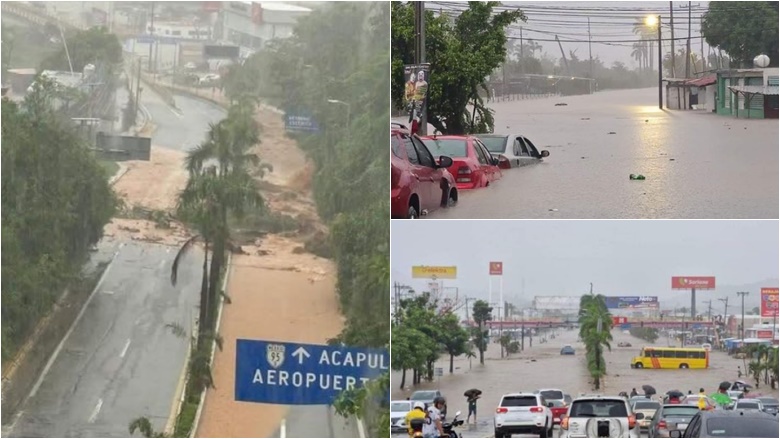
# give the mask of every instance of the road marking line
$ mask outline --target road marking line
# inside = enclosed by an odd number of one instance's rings
[[[112,295],[114,294],[114,291],[104,291],[103,294]]]
[[[121,354],[120,353],[120,358],[124,358],[124,357],[126,354],[131,342],[132,341],[128,338],[124,347]]]
[[[103,402],[102,399],[99,398],[95,408],[92,413],[88,421],[90,423],[94,423],[102,406]]]
[[[286,418],[284,418],[281,420],[280,429],[280,439],[282,439],[286,438]]]
[[[26,405],[27,401],[36,395],[43,381],[60,352],[65,343],[83,316],[88,306],[100,288],[108,274],[112,265],[119,253],[118,249],[114,254],[112,258],[89,297],[83,306],[81,310],[60,342],[57,346],[54,352],[46,364],[40,376],[33,387],[30,393],[23,404],[23,406]]]

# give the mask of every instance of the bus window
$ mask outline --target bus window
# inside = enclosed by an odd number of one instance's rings
[[[686,358],[688,357],[688,353],[685,351],[676,351],[676,358]]]
[[[705,359],[706,357],[706,352],[697,352],[699,360],[700,359]]]
[[[662,358],[663,356],[663,352],[661,351],[651,351],[651,356],[654,358]]]
[[[652,357],[651,356],[651,352],[653,351],[643,349],[641,352],[640,356],[648,358]]]
[[[666,358],[676,358],[676,351],[670,350],[668,350],[663,352],[663,357]]]
[[[688,351],[687,354],[688,354],[687,357],[690,358],[702,358],[704,357],[699,357],[698,352],[692,351]]]

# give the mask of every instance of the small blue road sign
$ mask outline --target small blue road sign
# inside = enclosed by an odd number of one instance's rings
[[[306,112],[298,111],[292,111],[288,110],[285,114],[285,129],[289,132],[304,132],[315,133],[320,131],[320,128],[316,120]]]
[[[235,401],[295,405],[322,405],[329,404],[344,390],[362,386],[368,381],[389,371],[390,362],[387,350],[254,340],[237,339],[236,348]]]

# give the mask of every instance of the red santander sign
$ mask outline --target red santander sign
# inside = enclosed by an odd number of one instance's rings
[[[761,288],[761,305],[760,309],[762,317],[775,317],[779,315],[778,311],[780,302],[778,300],[778,288]]]
[[[501,262],[490,262],[489,269],[489,274],[492,275],[502,275],[503,271],[503,263]]]
[[[684,289],[688,290],[693,289],[715,289],[715,276],[672,276],[672,289]]]

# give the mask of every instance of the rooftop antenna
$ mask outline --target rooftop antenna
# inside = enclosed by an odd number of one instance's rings
[[[70,70],[71,75],[73,75],[73,67],[71,59],[69,55],[69,51],[67,45],[66,39],[62,28],[61,23],[58,16],[57,21],[58,27],[60,31],[61,36],[65,50],[67,59],[69,64]]]

